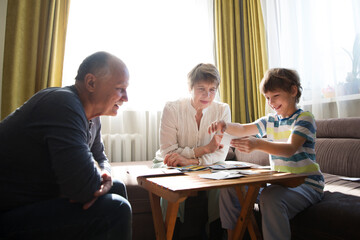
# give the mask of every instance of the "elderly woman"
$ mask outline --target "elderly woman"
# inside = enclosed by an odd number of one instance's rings
[[[224,103],[214,101],[215,96],[220,82],[220,74],[214,65],[210,64],[199,64],[192,69],[188,75],[188,81],[190,97],[166,103],[162,115],[160,127],[160,147],[153,162],[155,167],[197,165],[210,165],[215,163],[224,161],[229,150],[229,146],[220,144],[222,136],[208,133],[208,127],[213,121],[223,120],[227,122],[231,121],[230,107]],[[206,192],[208,203],[208,223],[212,223],[219,218],[218,201],[218,190]],[[188,219],[184,219],[184,212],[185,204],[180,204],[179,216],[182,223]],[[163,213],[165,217],[165,211],[168,203],[162,199]]]

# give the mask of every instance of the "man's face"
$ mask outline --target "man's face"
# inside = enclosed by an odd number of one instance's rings
[[[99,116],[100,115],[116,116],[119,108],[123,103],[128,101],[127,91],[126,90],[129,84],[129,74],[127,69],[125,66],[115,62],[110,65],[110,73],[104,76],[97,79],[95,91],[93,92],[94,98],[93,97],[95,108],[95,115]]]

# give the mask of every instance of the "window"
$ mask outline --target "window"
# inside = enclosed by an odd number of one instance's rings
[[[63,76],[63,86],[73,84],[77,69],[83,59],[94,52],[99,51],[108,51],[123,60],[128,67],[130,74],[130,85],[128,89],[129,102],[120,109],[151,110],[162,110],[166,101],[173,100],[185,96],[189,93],[187,85],[187,73],[196,65],[201,62],[208,63],[214,63],[214,42],[212,0],[102,0],[76,0],[71,2],[66,45]]]
[[[166,101],[188,96],[187,75],[189,71],[199,63],[214,63],[213,3],[211,0],[85,0],[73,0],[71,2],[66,44],[63,75],[63,86],[73,84],[79,65],[84,58],[97,51],[107,51],[121,58],[128,67],[130,74],[130,84],[128,88],[129,102],[124,104],[120,109],[116,117],[102,117],[102,134],[105,144],[105,151],[111,161],[149,160],[153,158],[159,146],[159,124],[162,110]],[[116,147],[110,148],[112,144],[109,139],[129,139],[135,136],[140,143],[125,149]],[[119,151],[122,157],[113,157],[118,156]]]
[[[360,116],[360,111],[354,111],[354,106],[360,103],[360,76],[350,76],[353,71],[359,72],[359,63],[356,71],[353,66],[353,52],[357,51],[359,61],[360,63],[360,39],[356,46],[357,50],[353,50],[356,36],[360,37],[360,2],[349,0],[307,0],[289,1],[263,0],[262,4],[267,35],[269,54],[269,67],[284,67],[296,69],[299,73],[302,82],[303,92],[302,98],[300,103],[304,109],[311,110],[317,118]]]

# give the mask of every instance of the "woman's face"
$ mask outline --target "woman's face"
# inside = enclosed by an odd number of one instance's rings
[[[194,84],[191,90],[192,100],[192,106],[197,110],[202,110],[208,107],[212,102],[214,100],[217,89],[217,87],[216,83],[213,83],[205,81],[201,81],[195,84]]]

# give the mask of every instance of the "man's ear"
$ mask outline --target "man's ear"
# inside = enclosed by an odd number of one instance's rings
[[[90,73],[89,73],[85,75],[84,81],[86,89],[90,92],[94,92],[96,79],[96,76]]]

